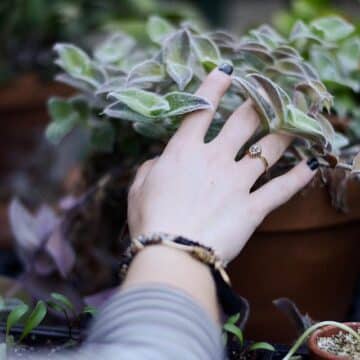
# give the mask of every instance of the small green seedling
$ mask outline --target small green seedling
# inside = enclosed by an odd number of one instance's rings
[[[23,303],[15,307],[9,314],[7,318],[6,325],[6,341],[8,345],[14,344],[14,340],[10,333],[11,329],[16,325],[21,323],[25,324],[23,330],[19,338],[19,342],[26,338],[32,330],[39,326],[44,319],[47,313],[47,307],[45,301],[39,300],[36,305],[30,314],[26,317],[29,312],[29,306]]]
[[[97,312],[97,308],[90,306],[85,306],[79,314],[76,310],[75,307],[69,298],[59,293],[53,292],[55,293],[51,293],[51,299],[47,301],[48,306],[52,309],[60,313],[63,313],[66,319],[67,324],[69,332],[69,336],[71,340],[75,340],[73,334],[74,323],[80,325],[80,314],[90,314],[91,316],[95,316]]]
[[[242,330],[236,325],[240,318],[240,314],[238,312],[237,314],[230,316],[226,322],[223,326],[223,334],[224,342],[227,343],[228,338],[228,334],[232,335],[236,338],[240,345],[243,349],[242,353],[245,354],[245,353],[260,350],[275,351],[274,347],[270,344],[265,342],[259,342],[251,344],[250,346],[244,347],[244,338]]]

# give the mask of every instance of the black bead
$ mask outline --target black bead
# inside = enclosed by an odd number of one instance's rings
[[[218,70],[223,72],[228,75],[231,75],[233,72],[233,67],[232,65],[227,63],[225,63],[221,64],[218,68]]]

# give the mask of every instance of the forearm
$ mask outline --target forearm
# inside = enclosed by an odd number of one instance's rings
[[[142,250],[134,259],[130,267],[125,281],[122,287],[123,290],[137,286],[148,286],[152,284],[157,284],[169,286],[180,290],[186,293],[204,309],[211,317],[214,321],[219,322],[219,308],[216,295],[216,288],[210,270],[208,266],[193,258],[188,254],[179,250],[159,245],[149,246]]]

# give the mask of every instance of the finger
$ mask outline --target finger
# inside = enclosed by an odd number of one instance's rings
[[[258,127],[260,122],[257,114],[250,100],[247,100],[246,102],[236,109],[226,122],[223,127],[219,134],[213,141],[218,147],[224,148],[231,152],[231,156],[235,157],[239,150],[254,133]]]
[[[143,183],[149,173],[156,161],[157,161],[158,157],[151,159],[144,162],[138,169],[134,180],[131,186],[132,189],[136,189],[142,186]]]
[[[267,214],[273,210],[286,202],[306,185],[307,185],[314,176],[319,165],[318,161],[315,158],[307,161],[303,161],[297,165],[287,173],[272,180],[250,195],[255,203],[255,207],[260,208]]]
[[[219,103],[222,97],[231,84],[231,74],[233,70],[232,66],[228,64],[223,64],[212,71],[207,77],[196,92],[196,95],[204,98],[209,101],[212,107],[208,109],[197,111],[186,116],[174,137],[186,137],[188,138],[193,136],[203,141],[208,128],[214,116]]]
[[[256,143],[259,144],[261,148],[261,155],[265,158],[267,162],[269,167],[275,164],[280,158],[284,152],[291,143],[294,137],[284,134],[269,134]],[[264,162],[261,158],[253,158],[246,154],[239,162],[239,170],[242,174],[246,173],[249,187],[251,187],[256,181],[266,170]]]

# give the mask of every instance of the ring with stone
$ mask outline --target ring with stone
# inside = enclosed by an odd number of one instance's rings
[[[251,158],[256,158],[260,159],[263,163],[265,168],[265,171],[266,173],[269,167],[269,163],[266,158],[262,155],[262,149],[260,144],[256,143],[256,144],[251,145],[247,151],[247,153],[250,157]]]

